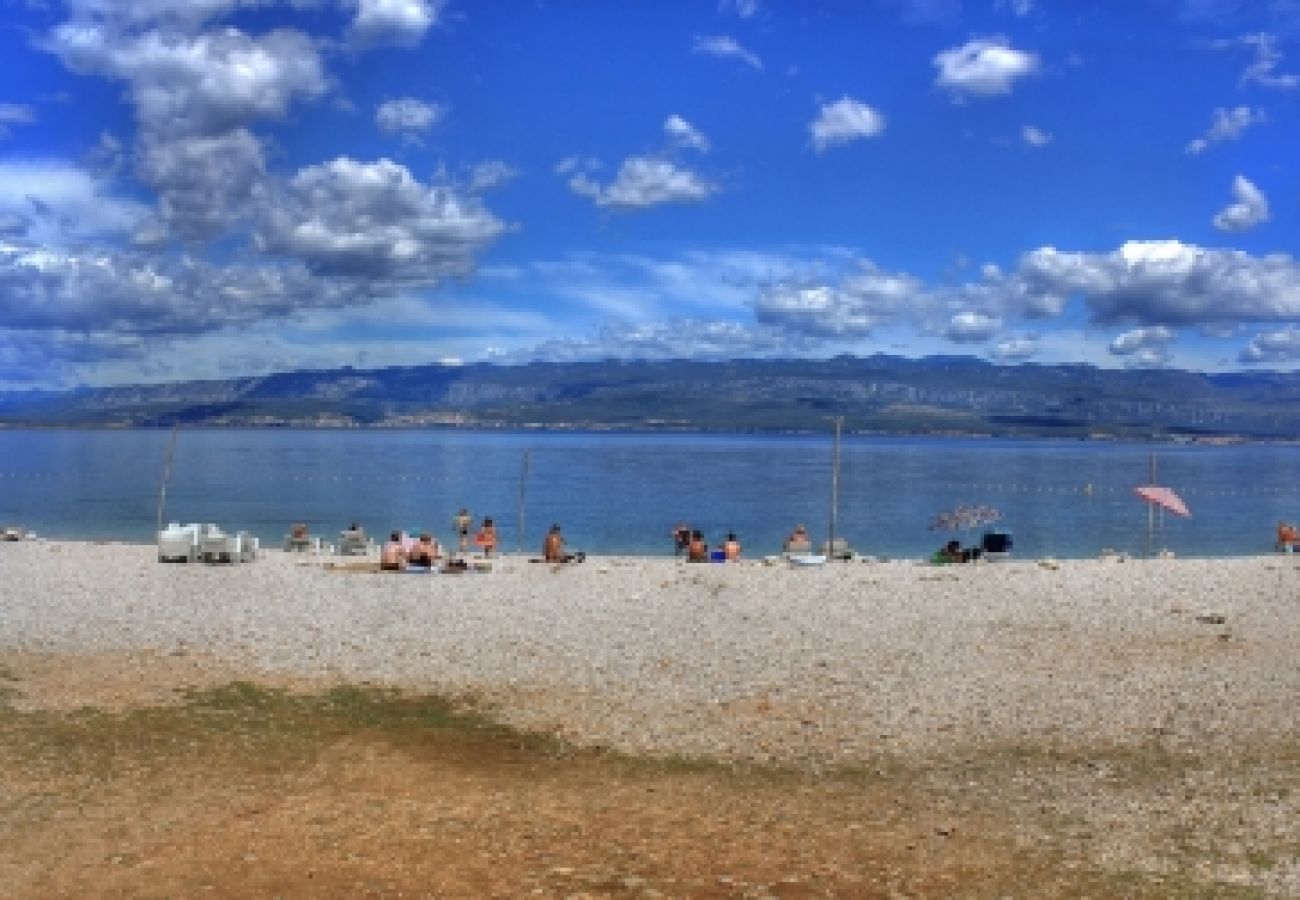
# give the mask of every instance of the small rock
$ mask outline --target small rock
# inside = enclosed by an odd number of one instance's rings
[[[1221,625],[1226,623],[1226,616],[1219,613],[1202,613],[1195,616],[1195,621],[1202,624]]]

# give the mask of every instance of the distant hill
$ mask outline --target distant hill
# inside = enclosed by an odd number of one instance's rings
[[[258,377],[79,390],[63,393],[35,392],[0,394],[0,426],[165,427],[177,422],[189,426],[415,426],[607,429],[670,429],[743,432],[826,431],[828,416],[844,416],[846,429],[857,432],[1018,436],[1292,439],[1300,435],[1300,375],[1274,372],[1209,374],[1167,369],[1109,370],[1086,365],[996,365],[970,357],[905,358],[879,355],[825,360],[615,361],[507,365],[427,366],[292,372]]]

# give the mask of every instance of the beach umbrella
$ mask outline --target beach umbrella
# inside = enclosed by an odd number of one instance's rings
[[[1144,500],[1156,507],[1166,510],[1181,517],[1190,517],[1191,513],[1183,499],[1172,489],[1168,487],[1152,485],[1143,485],[1135,488],[1135,493]]]
[[[973,506],[961,505],[937,514],[929,526],[929,530],[964,530],[992,524],[1001,520],[1002,516],[999,510],[991,506],[983,505]]]
[[[1171,487],[1156,485],[1156,461],[1155,454],[1150,454],[1150,475],[1148,484],[1138,486],[1134,488],[1135,494],[1148,504],[1147,556],[1152,556],[1155,526],[1156,510],[1168,511],[1180,517],[1191,517],[1191,512],[1185,502]]]

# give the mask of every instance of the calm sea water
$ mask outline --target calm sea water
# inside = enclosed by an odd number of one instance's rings
[[[575,548],[598,553],[671,553],[670,530],[680,520],[702,529],[712,543],[734,529],[751,555],[774,553],[795,522],[805,522],[819,542],[829,529],[831,437],[466,432],[452,431],[201,430],[180,432],[166,502],[167,520],[215,522],[230,530],[246,529],[277,545],[292,521],[307,521],[316,533],[332,536],[354,520],[376,535],[395,529],[430,530],[449,540],[452,515],[464,504],[477,517],[493,515],[508,551],[520,546],[521,485],[524,550],[536,552],[545,528],[558,521]],[[937,513],[961,504],[996,506],[1015,535],[1017,556],[1089,557],[1108,547],[1141,555],[1147,548],[1148,514],[1132,487],[1146,482],[1152,446],[1114,443],[846,437],[842,443],[838,532],[862,552],[893,558],[926,556],[950,535],[927,528]],[[17,524],[50,537],[152,541],[169,431],[0,431],[0,524]],[[1276,520],[1300,518],[1300,448],[1282,446],[1156,447],[1159,480],[1186,498],[1194,517],[1158,519],[1154,544],[1188,557],[1243,555],[1270,551]],[[954,534],[971,543],[977,532]]]

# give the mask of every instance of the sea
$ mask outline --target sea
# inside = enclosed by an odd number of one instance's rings
[[[1300,519],[1300,448],[1288,445],[1207,445],[844,435],[836,455],[834,436],[440,430],[185,429],[169,430],[0,430],[0,522],[52,538],[152,543],[161,510],[163,522],[206,522],[259,535],[264,546],[279,546],[292,523],[303,522],[328,541],[354,521],[378,537],[395,530],[431,531],[443,542],[453,539],[452,518],[463,506],[478,520],[493,517],[504,550],[537,554],[545,531],[558,523],[572,548],[595,554],[672,555],[671,532],[680,522],[700,530],[712,545],[735,532],[749,556],[775,554],[794,525],[804,523],[818,544],[833,530],[859,553],[880,558],[925,558],[949,539],[978,544],[982,526],[950,530],[948,512],[961,507],[991,507],[1012,537],[1015,557],[1088,558],[1109,550],[1136,556],[1167,550],[1178,556],[1217,557],[1271,553],[1277,521]],[[1153,467],[1155,482],[1175,489],[1192,511],[1187,519],[1151,509],[1133,488],[1150,482]]]

